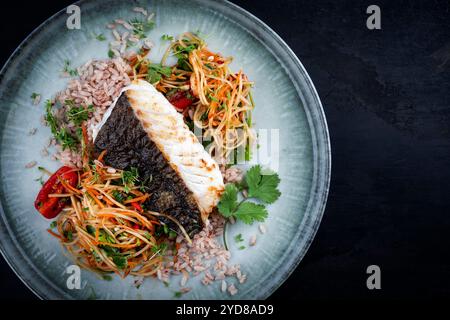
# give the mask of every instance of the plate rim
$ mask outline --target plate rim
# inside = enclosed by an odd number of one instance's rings
[[[312,229],[305,240],[304,246],[296,252],[292,252],[295,257],[289,261],[289,267],[283,270],[277,281],[271,281],[270,285],[264,287],[264,291],[256,295],[256,299],[266,299],[278,289],[297,268],[304,257],[316,235],[323,217],[329,192],[331,177],[331,142],[327,123],[322,103],[318,93],[308,73],[297,56],[285,41],[272,29],[260,19],[245,9],[227,0],[212,1],[204,0],[190,0],[199,3],[207,3],[209,7],[213,7],[221,14],[228,18],[230,17],[217,9],[227,7],[232,15],[239,15],[245,17],[252,23],[256,24],[257,28],[261,30],[256,38],[259,42],[261,37],[269,37],[280,46],[278,50],[286,52],[286,58],[291,59],[292,65],[296,67],[295,70],[291,69],[288,75],[296,89],[299,98],[303,98],[298,87],[298,81],[294,81],[290,76],[300,73],[310,91],[316,107],[316,126],[311,127],[312,121],[310,111],[302,99],[302,107],[305,111],[312,135],[319,133],[320,141],[311,137],[313,144],[313,176],[309,200],[304,213],[315,211]],[[30,276],[30,272],[36,271],[33,264],[22,265],[21,269],[17,267],[17,258],[23,262],[29,260],[14,243],[14,235],[10,232],[10,227],[5,219],[3,205],[0,199],[0,252],[6,262],[16,275],[34,295],[40,299],[55,298],[53,294],[43,292],[43,288],[50,284],[39,280],[31,285],[31,281],[27,281]],[[2,85],[5,75],[11,65],[19,57],[22,50],[47,26],[66,12],[66,6],[49,17],[33,30],[15,49],[3,65],[0,71],[0,86]],[[302,232],[300,227],[291,243],[298,242]],[[96,0],[78,0],[71,5],[80,5]],[[5,242],[9,242],[7,247],[12,250],[13,254],[7,253],[4,246]],[[68,295],[55,287],[64,297]],[[254,33],[241,26],[254,37]],[[314,132],[313,128],[317,130],[321,129],[321,132]],[[320,155],[323,159],[314,159]],[[315,176],[320,174],[322,180]],[[324,150],[316,150],[320,146]],[[316,167],[318,161],[323,162]],[[268,50],[272,51],[269,47],[265,45]],[[320,179],[322,184],[317,185]],[[302,219],[306,220],[312,216]],[[26,277],[25,272],[28,272]]]

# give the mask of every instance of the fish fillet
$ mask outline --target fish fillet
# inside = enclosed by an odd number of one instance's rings
[[[123,90],[119,98],[109,109],[100,123],[94,130],[94,144],[96,153],[107,150],[104,159],[106,164],[119,169],[129,169],[135,166],[138,170],[140,178],[151,195],[145,204],[149,209],[170,215],[179,221],[190,235],[197,233],[205,224],[209,215],[216,206],[224,189],[223,179],[218,165],[209,154],[184,122],[182,115],[176,111],[169,101],[148,82],[141,80],[137,80]]]

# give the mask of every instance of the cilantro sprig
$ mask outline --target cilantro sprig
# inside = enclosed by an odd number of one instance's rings
[[[246,224],[251,224],[256,221],[264,222],[268,215],[265,204],[270,204],[276,201],[281,194],[278,188],[280,181],[279,176],[273,172],[263,170],[260,165],[256,165],[247,171],[244,181],[238,188],[235,184],[227,184],[224,192],[218,205],[219,212],[226,218],[233,217],[240,220]],[[262,203],[257,203],[248,200],[255,199]],[[243,190],[247,190],[247,195],[244,196]],[[238,201],[240,192],[242,200]]]
[[[132,26],[133,30],[133,34],[140,39],[144,39],[147,37],[146,33],[153,29],[155,25],[155,23],[152,19],[151,17],[146,20],[142,20],[137,18],[135,18],[127,22]]]
[[[160,64],[153,63],[148,65],[147,80],[148,81],[153,84],[156,83],[161,80],[162,76],[170,77],[171,73],[171,68],[166,66],[163,66]]]
[[[78,76],[78,71],[75,69],[71,68],[71,62],[69,60],[65,60],[64,63],[63,72],[68,74],[73,77]]]

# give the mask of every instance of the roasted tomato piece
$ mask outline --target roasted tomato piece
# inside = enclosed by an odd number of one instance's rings
[[[65,207],[67,199],[63,198],[53,197],[49,197],[50,194],[60,194],[68,192],[61,182],[64,181],[68,185],[72,187],[76,187],[78,180],[78,175],[75,169],[65,166],[63,166],[51,176],[43,186],[37,196],[35,202],[35,207],[46,219],[51,219],[57,216],[62,210]]]
[[[194,97],[192,95],[189,91],[185,91],[179,90],[172,94],[167,97],[169,101],[177,110],[181,112],[185,110],[188,107],[192,105],[194,101]]]

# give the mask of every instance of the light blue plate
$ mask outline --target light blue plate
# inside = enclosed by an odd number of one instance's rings
[[[22,281],[42,299],[85,299],[91,297],[102,299],[172,299],[180,281],[175,278],[168,289],[158,281],[149,279],[138,289],[133,285],[133,278],[104,281],[87,271],[82,271],[81,290],[68,290],[66,283],[67,278],[66,267],[72,263],[55,239],[45,232],[50,223],[33,208],[33,201],[41,185],[34,180],[41,175],[36,168],[24,169],[27,163],[34,160],[44,167],[56,170],[58,163],[40,156],[40,151],[50,135],[49,129],[41,125],[40,119],[43,113],[43,104],[33,107],[30,97],[32,92],[42,93],[42,102],[66,86],[66,81],[58,77],[65,59],[71,60],[73,66],[80,65],[93,58],[107,58],[108,41],[100,42],[92,37],[92,32],[110,34],[104,27],[108,22],[120,17],[128,20],[136,16],[131,10],[136,4],[156,13],[157,27],[148,34],[156,46],[149,58],[158,59],[166,45],[159,40],[162,34],[176,35],[188,31],[200,31],[205,34],[210,48],[227,56],[234,56],[232,67],[236,71],[241,68],[256,84],[253,92],[256,105],[254,120],[257,129],[279,129],[279,169],[282,197],[269,208],[270,216],[266,223],[267,234],[261,235],[256,224],[250,227],[237,224],[228,229],[233,262],[241,264],[241,269],[249,276],[246,283],[238,286],[239,293],[232,297],[220,291],[220,281],[204,287],[197,278],[187,284],[194,289],[182,297],[188,299],[265,299],[285,281],[304,256],[319,226],[326,202],[330,176],[330,146],[326,122],[318,95],[306,71],[289,47],[268,27],[254,16],[231,3],[202,0],[126,1],[117,0],[111,1],[91,0],[78,3],[81,8],[81,30],[67,30],[66,25],[67,14],[64,10],[49,19],[33,32],[18,48],[0,72],[0,129],[1,143],[0,182],[1,198],[0,241],[2,254]],[[258,235],[256,246],[239,251],[232,237],[241,232],[246,242],[253,233]],[[27,132],[34,127],[39,128],[35,136],[29,136]]]

